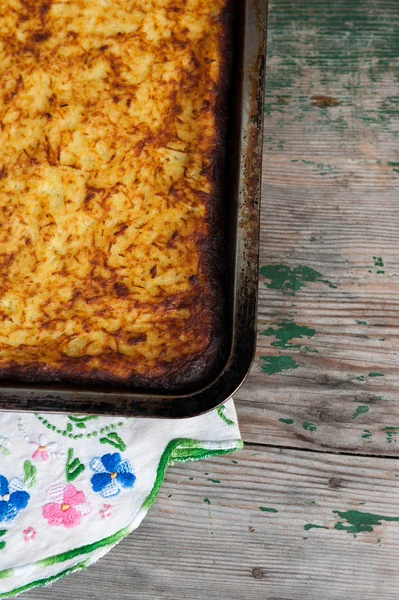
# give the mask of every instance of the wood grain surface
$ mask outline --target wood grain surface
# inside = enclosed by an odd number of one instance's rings
[[[140,528],[86,572],[68,577],[47,590],[32,591],[26,596],[32,600],[68,600],[77,597],[83,600],[95,600],[99,598],[138,599],[209,599],[326,600],[396,600],[398,596],[399,574],[396,561],[399,557],[399,539],[398,474],[392,467],[392,459],[346,456],[295,450],[269,449],[253,445],[231,457],[171,468],[158,499]]]
[[[399,447],[399,198],[398,194],[399,174],[399,3],[394,1],[321,0],[272,0],[269,17],[265,121],[257,359],[246,384],[237,395],[243,437],[252,442],[367,453],[397,455]]]
[[[29,592],[31,600],[97,599],[105,597],[149,599],[342,600],[395,600],[399,597],[399,505],[399,461],[395,458],[399,450],[399,199],[397,191],[399,179],[399,2],[392,0],[270,0],[262,205],[258,338],[257,357],[248,380],[235,397],[246,449],[235,456],[171,468],[155,505],[141,527],[86,573],[70,577],[48,590]]]

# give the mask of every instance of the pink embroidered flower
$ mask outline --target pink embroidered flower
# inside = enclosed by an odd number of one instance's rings
[[[112,512],[113,506],[109,504],[104,504],[100,511],[101,518],[104,519],[109,518],[112,514]]]
[[[26,542],[34,541],[37,533],[35,529],[32,527],[30,527],[25,530],[23,530],[24,540]]]
[[[88,515],[91,511],[91,507],[90,503],[86,501],[85,495],[82,491],[78,491],[72,484],[59,484],[53,486],[48,490],[47,495],[53,502],[44,505],[42,511],[43,515],[51,526],[63,526],[67,528],[72,528],[80,524],[82,517]]]
[[[40,458],[44,461],[48,461],[54,452],[57,447],[57,443],[54,442],[48,443],[44,435],[40,435],[39,442],[35,442],[31,441],[29,443],[34,450],[32,457],[35,460]]]

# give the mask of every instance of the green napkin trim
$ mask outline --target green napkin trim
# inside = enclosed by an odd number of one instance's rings
[[[221,447],[223,442],[219,443],[219,448],[215,448],[216,442],[208,442],[186,438],[178,438],[168,443],[160,459],[154,484],[152,490],[143,503],[140,510],[147,512],[154,502],[158,494],[164,480],[168,466],[176,462],[196,461],[215,456],[230,454],[242,448],[243,444],[242,440],[231,440],[226,442],[226,448]],[[39,561],[35,564],[38,569],[47,567],[70,560],[78,556],[90,553],[100,548],[116,545],[134,529],[134,517],[131,523],[127,526],[107,537],[92,543]],[[30,589],[47,585],[71,573],[85,568],[90,562],[90,558],[54,576],[32,582],[12,591],[0,594],[0,598],[10,598]],[[0,580],[14,576],[15,570],[11,568],[0,571]],[[31,568],[31,564],[27,566]]]

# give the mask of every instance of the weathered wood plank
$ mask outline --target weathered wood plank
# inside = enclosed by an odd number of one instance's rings
[[[68,600],[77,596],[82,600],[113,597],[123,600],[136,597],[142,599],[218,599],[319,600],[396,600],[399,595],[399,572],[396,565],[399,555],[398,460],[390,459],[336,455],[295,450],[269,449],[252,445],[234,456],[199,463],[176,466],[170,469],[158,500],[141,527],[86,573],[70,577],[45,591],[33,591],[26,596],[32,600]]]
[[[397,191],[399,179],[399,39],[398,35],[399,3],[389,0],[335,0],[273,0],[270,6],[260,262],[261,266],[257,358],[250,377],[237,396],[244,439],[255,442],[383,454],[397,454],[399,435],[399,199]],[[278,419],[293,420],[291,425]]]

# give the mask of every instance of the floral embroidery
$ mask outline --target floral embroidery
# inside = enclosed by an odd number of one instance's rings
[[[101,457],[94,457],[89,465],[95,473],[91,479],[92,488],[94,492],[99,492],[102,497],[105,498],[116,496],[120,494],[122,488],[132,488],[136,479],[131,464],[129,460],[123,460],[120,453],[106,454]]]
[[[21,479],[14,477],[9,481],[2,475],[0,475],[0,522],[4,521],[7,522],[11,521],[16,518],[16,517],[21,510],[25,509],[28,504],[30,498],[30,494],[23,490],[24,485]]]
[[[27,459],[24,463],[24,482],[27,487],[30,488],[34,485],[35,485],[36,481],[37,468],[28,460]]]
[[[47,443],[47,439],[44,435],[40,435],[39,442],[30,441],[29,444],[34,450],[32,457],[33,460],[36,460],[40,458],[44,461],[47,462],[51,456],[53,456],[57,447],[57,443],[53,442]]]
[[[1,540],[3,541],[0,541],[0,550],[2,550],[6,547],[7,543],[5,540]],[[7,529],[1,529],[0,532],[0,538],[6,535],[8,531]]]
[[[73,427],[74,424],[76,428],[82,429],[86,429],[86,425],[85,423],[91,420],[96,420],[100,417],[98,415],[84,416],[80,416],[68,415],[68,419],[72,422],[67,424],[67,429],[68,431],[72,431]]]
[[[109,432],[106,437],[103,437],[99,439],[100,443],[103,444],[109,444],[113,446],[118,450],[121,451],[125,451],[127,447],[125,443],[119,435],[115,432]]]
[[[24,540],[26,542],[34,541],[37,533],[35,529],[32,527],[26,528],[28,529],[23,530]]]
[[[35,413],[35,416],[43,426],[53,430],[53,432],[64,437],[75,440],[86,438],[88,439],[102,435],[108,435],[108,433],[120,428],[124,427],[128,419],[117,421],[101,426],[100,427],[97,421],[98,417],[75,417],[69,414],[67,423],[62,425],[57,426],[56,422],[52,420],[51,422],[43,416]],[[122,451],[126,448],[118,447],[118,450]],[[78,429],[73,429],[75,425]],[[125,445],[122,441],[122,445],[125,446]],[[106,443],[105,441],[100,443]],[[20,432],[24,435],[22,431]]]
[[[66,478],[68,482],[75,480],[85,469],[85,467],[77,457],[74,458],[74,449],[70,448],[68,451],[68,456],[66,464]]]
[[[111,517],[112,513],[113,506],[109,504],[104,504],[100,511],[101,518],[104,519]]]
[[[11,451],[11,441],[3,436],[0,436],[0,450],[3,454],[7,456],[10,455]]]
[[[81,491],[78,491],[72,484],[60,484],[52,486],[48,491],[47,496],[54,501],[43,506],[42,513],[51,526],[63,526],[67,528],[72,528],[80,524],[83,516],[88,515],[91,511],[91,505],[86,500],[85,494]]]

